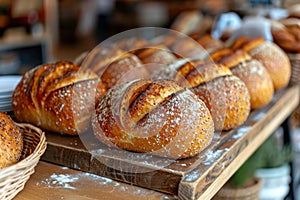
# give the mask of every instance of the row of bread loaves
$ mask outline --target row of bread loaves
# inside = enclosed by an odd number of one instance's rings
[[[206,56],[201,55],[202,60],[194,54],[198,51],[192,51],[196,41],[182,50],[182,54],[172,52],[185,44],[183,39],[166,37],[161,44],[142,40],[130,40],[116,44],[113,48],[94,48],[78,65],[70,62],[60,62],[41,65],[31,70],[26,73],[14,92],[12,102],[14,113],[18,121],[32,123],[46,130],[71,135],[76,135],[86,132],[91,126],[98,140],[108,145],[132,151],[153,153],[152,154],[174,158],[182,158],[194,156],[211,143],[214,132],[228,130],[238,127],[246,121],[252,109],[258,108],[268,103],[272,97],[274,91],[286,87],[290,72],[289,66],[283,67],[286,71],[282,72],[272,63],[264,58],[274,54],[277,50],[274,45],[260,40],[241,39],[234,42],[230,47],[218,46],[218,50],[210,49]],[[278,55],[275,59],[277,64],[288,65],[287,61]],[[195,59],[183,59],[184,51],[188,52]],[[265,99],[261,98],[256,99],[263,90]],[[258,84],[250,90],[250,84]]]

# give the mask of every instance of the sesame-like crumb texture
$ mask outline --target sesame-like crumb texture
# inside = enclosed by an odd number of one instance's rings
[[[101,141],[109,145],[123,149],[138,152],[143,152],[170,158],[182,158],[196,155],[210,143],[214,132],[214,126],[211,115],[205,104],[190,91],[182,88],[172,81],[162,80],[141,80],[134,81],[124,85],[112,88],[103,98],[97,108],[92,120],[94,132],[97,138]]]
[[[69,62],[58,62],[39,66],[29,71],[25,74],[13,93],[12,100],[13,111],[18,121],[23,122],[31,123],[44,129],[47,130],[63,134],[76,135],[83,132],[88,129],[90,118],[90,114],[94,107],[95,95],[103,95],[101,91],[97,90],[97,87],[99,79],[95,73],[87,70],[79,70],[79,66],[73,64]]]
[[[18,162],[21,156],[23,147],[23,138],[22,134],[14,123],[12,119],[6,114],[2,112],[0,112],[0,169],[7,167]]]
[[[204,84],[194,87],[193,88],[193,92],[201,99],[205,102],[213,118],[216,130],[229,130],[237,127],[244,123],[248,117],[250,112],[250,97],[249,92],[244,82],[237,77],[233,75],[229,75],[227,76],[222,76],[214,79]]]
[[[251,60],[246,62],[244,62],[239,65],[235,67],[231,68],[232,73],[241,79],[246,85],[249,91],[251,103],[251,108],[253,109],[257,109],[262,107],[268,104],[272,99],[274,93],[274,89],[271,77],[270,75],[264,66],[258,61],[254,59]]]

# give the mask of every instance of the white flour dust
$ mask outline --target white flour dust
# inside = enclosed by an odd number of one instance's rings
[[[57,174],[53,173],[49,178],[45,179],[40,182],[37,183],[37,185],[45,185],[51,188],[59,188],[72,189],[76,189],[73,185],[72,187],[72,183],[75,183],[79,178],[75,176],[67,174]]]
[[[96,180],[99,185],[105,185],[112,184],[112,186],[117,186],[120,184],[117,182],[115,182],[111,179],[95,175],[90,173],[70,174],[59,174],[53,173],[47,178],[36,183],[37,186],[41,185],[46,187],[53,188],[61,188],[75,190],[76,188],[77,182],[83,179],[86,180],[94,181]],[[63,167],[60,169],[65,170],[70,169],[67,167]]]
[[[238,139],[242,137],[245,133],[249,132],[252,128],[251,126],[245,126],[241,127],[237,129],[237,133],[235,135],[234,134],[232,138],[234,139]]]

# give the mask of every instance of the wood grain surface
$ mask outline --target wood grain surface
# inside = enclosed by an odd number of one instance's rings
[[[177,160],[168,159],[149,155],[125,151],[118,149],[108,147],[98,142],[90,131],[78,137],[67,137],[52,133],[46,133],[48,146],[42,160],[109,178],[119,181],[170,194],[175,194],[181,199],[210,199],[222,186],[241,165],[278,126],[284,121],[297,106],[299,102],[299,86],[293,86],[276,92],[270,104],[259,110],[252,111],[248,119],[243,125],[236,129],[228,132],[216,133],[211,145],[198,155],[192,158]]]
[[[117,200],[130,200],[134,199],[139,200],[174,200],[179,199],[174,195],[169,195],[123,183],[117,182],[110,179],[76,170],[73,170],[69,168],[41,161],[37,166],[34,174],[32,175],[22,191],[13,200]]]

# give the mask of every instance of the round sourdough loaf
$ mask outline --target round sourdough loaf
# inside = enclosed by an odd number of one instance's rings
[[[185,87],[189,87],[199,98],[203,100],[210,111],[215,125],[215,129],[219,131],[224,130],[229,130],[237,127],[244,123],[248,117],[250,112],[250,95],[248,90],[244,82],[234,75],[232,73],[229,68],[223,66],[218,64],[212,63],[206,63],[198,65],[195,63],[193,68],[189,67],[187,62],[186,66],[190,69],[189,72],[182,75],[185,79],[181,82]],[[184,71],[185,66],[182,66],[180,71]]]
[[[274,43],[270,41],[266,41],[262,38],[248,39],[246,42],[244,36],[243,39],[238,39],[236,41],[232,46],[236,48],[242,49],[249,53],[251,57],[259,61],[260,61],[270,74],[275,90],[281,89],[287,86],[289,82],[291,74],[291,65],[288,57],[284,51],[280,47]],[[244,42],[239,43],[240,40]]]
[[[232,73],[241,79],[246,85],[249,91],[251,103],[251,108],[256,109],[260,108],[268,104],[271,100],[273,96],[274,92],[274,87],[270,75],[266,69],[262,64],[262,63],[257,60],[252,58],[248,53],[242,50],[238,50],[233,52],[232,52],[227,55],[223,55],[219,62],[230,69]]]

